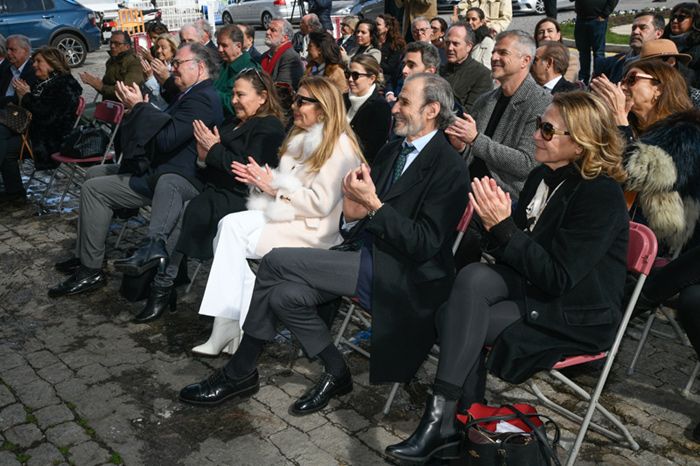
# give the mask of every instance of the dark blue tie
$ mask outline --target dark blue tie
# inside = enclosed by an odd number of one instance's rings
[[[396,181],[402,174],[407,161],[408,154],[409,154],[415,150],[414,146],[410,144],[404,142],[395,162],[392,177],[392,184],[396,182]]]

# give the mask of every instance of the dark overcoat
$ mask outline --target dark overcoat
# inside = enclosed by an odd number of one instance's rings
[[[380,93],[376,87],[374,92],[360,107],[350,123],[350,125],[358,138],[362,149],[363,155],[371,166],[377,153],[387,141],[391,127],[391,110],[389,105]],[[348,94],[344,94],[344,98],[346,109],[349,109],[350,105]]]
[[[525,301],[521,319],[510,326],[498,337],[487,362],[490,370],[504,380],[514,383],[522,383],[538,370],[548,369],[565,356],[581,354],[595,354],[610,348],[622,316],[622,303],[625,278],[629,219],[621,187],[617,182],[605,176],[585,181],[577,170],[571,170],[565,181],[552,195],[531,234],[526,233],[526,210],[548,168],[541,166],[532,171],[526,182],[512,218],[517,227],[508,241],[489,251],[499,263],[510,266],[523,277]]]
[[[456,226],[466,207],[469,182],[468,170],[463,160],[450,145],[442,131],[438,131],[413,162],[387,192],[381,193],[392,174],[394,164],[402,143],[401,139],[386,144],[378,153],[371,174],[384,205],[372,219],[366,218],[353,229],[346,239],[346,243],[356,240],[364,229],[372,234],[373,274],[372,299],[372,323],[370,377],[372,383],[410,381],[435,341],[435,313],[440,304],[447,299],[454,279],[455,269],[451,248],[455,235]]]

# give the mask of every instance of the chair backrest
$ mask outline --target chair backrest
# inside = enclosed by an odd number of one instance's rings
[[[465,233],[472,219],[474,212],[474,207],[470,200],[458,224],[456,229],[457,235],[453,244],[452,250],[453,256],[457,251]]]
[[[629,271],[644,275],[648,275],[654,264],[658,248],[656,238],[652,230],[646,226],[635,222],[630,222],[630,227],[628,248],[627,261],[627,266]]]
[[[76,119],[74,123],[73,128],[76,128],[80,121],[85,110],[86,102],[83,96],[80,96],[78,102],[76,109]]]
[[[98,103],[95,109],[94,118],[96,121],[110,125],[114,127],[120,124],[124,114],[124,108],[122,103],[108,100]]]

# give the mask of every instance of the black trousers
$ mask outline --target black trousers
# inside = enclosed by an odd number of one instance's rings
[[[557,0],[544,0],[545,16],[548,17],[555,19],[557,18]]]
[[[468,404],[483,400],[485,389],[486,374],[483,349],[485,345],[493,344],[503,330],[521,318],[521,311],[524,307],[524,299],[522,277],[510,268],[504,266],[479,263],[472,263],[463,268],[456,278],[453,289],[448,300],[438,311],[437,322],[439,335],[440,355],[436,377],[436,381],[446,382],[451,385],[462,387],[462,402]]]
[[[5,192],[12,194],[24,191],[18,162],[18,158],[20,146],[20,136],[9,129],[7,126],[0,124],[0,174],[3,180]]]

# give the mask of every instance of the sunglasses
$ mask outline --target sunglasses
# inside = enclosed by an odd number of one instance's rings
[[[675,14],[670,17],[670,22],[676,21],[678,22],[682,22],[690,18],[690,16],[685,14]]]
[[[319,100],[311,97],[308,97],[300,95],[296,95],[293,101],[293,102],[298,108],[302,106],[303,104],[308,103],[319,103]]]
[[[240,77],[245,75],[251,72],[255,72],[254,73],[262,84],[264,85],[265,84],[263,80],[259,70],[257,68],[253,67],[249,67],[244,69],[239,72],[237,77]]]
[[[634,86],[637,81],[641,79],[645,79],[653,81],[658,82],[658,80],[652,76],[637,74],[639,73],[631,73],[624,77],[620,82],[628,87]]]
[[[344,74],[345,74],[346,79],[348,79],[352,78],[353,81],[357,81],[360,77],[361,76],[371,76],[371,74],[369,73],[362,73],[355,71],[353,71],[345,70]]]
[[[541,117],[537,117],[536,123],[537,127],[545,141],[551,141],[554,135],[570,135],[570,132],[566,131],[562,131],[555,128],[551,123],[542,121]]]

